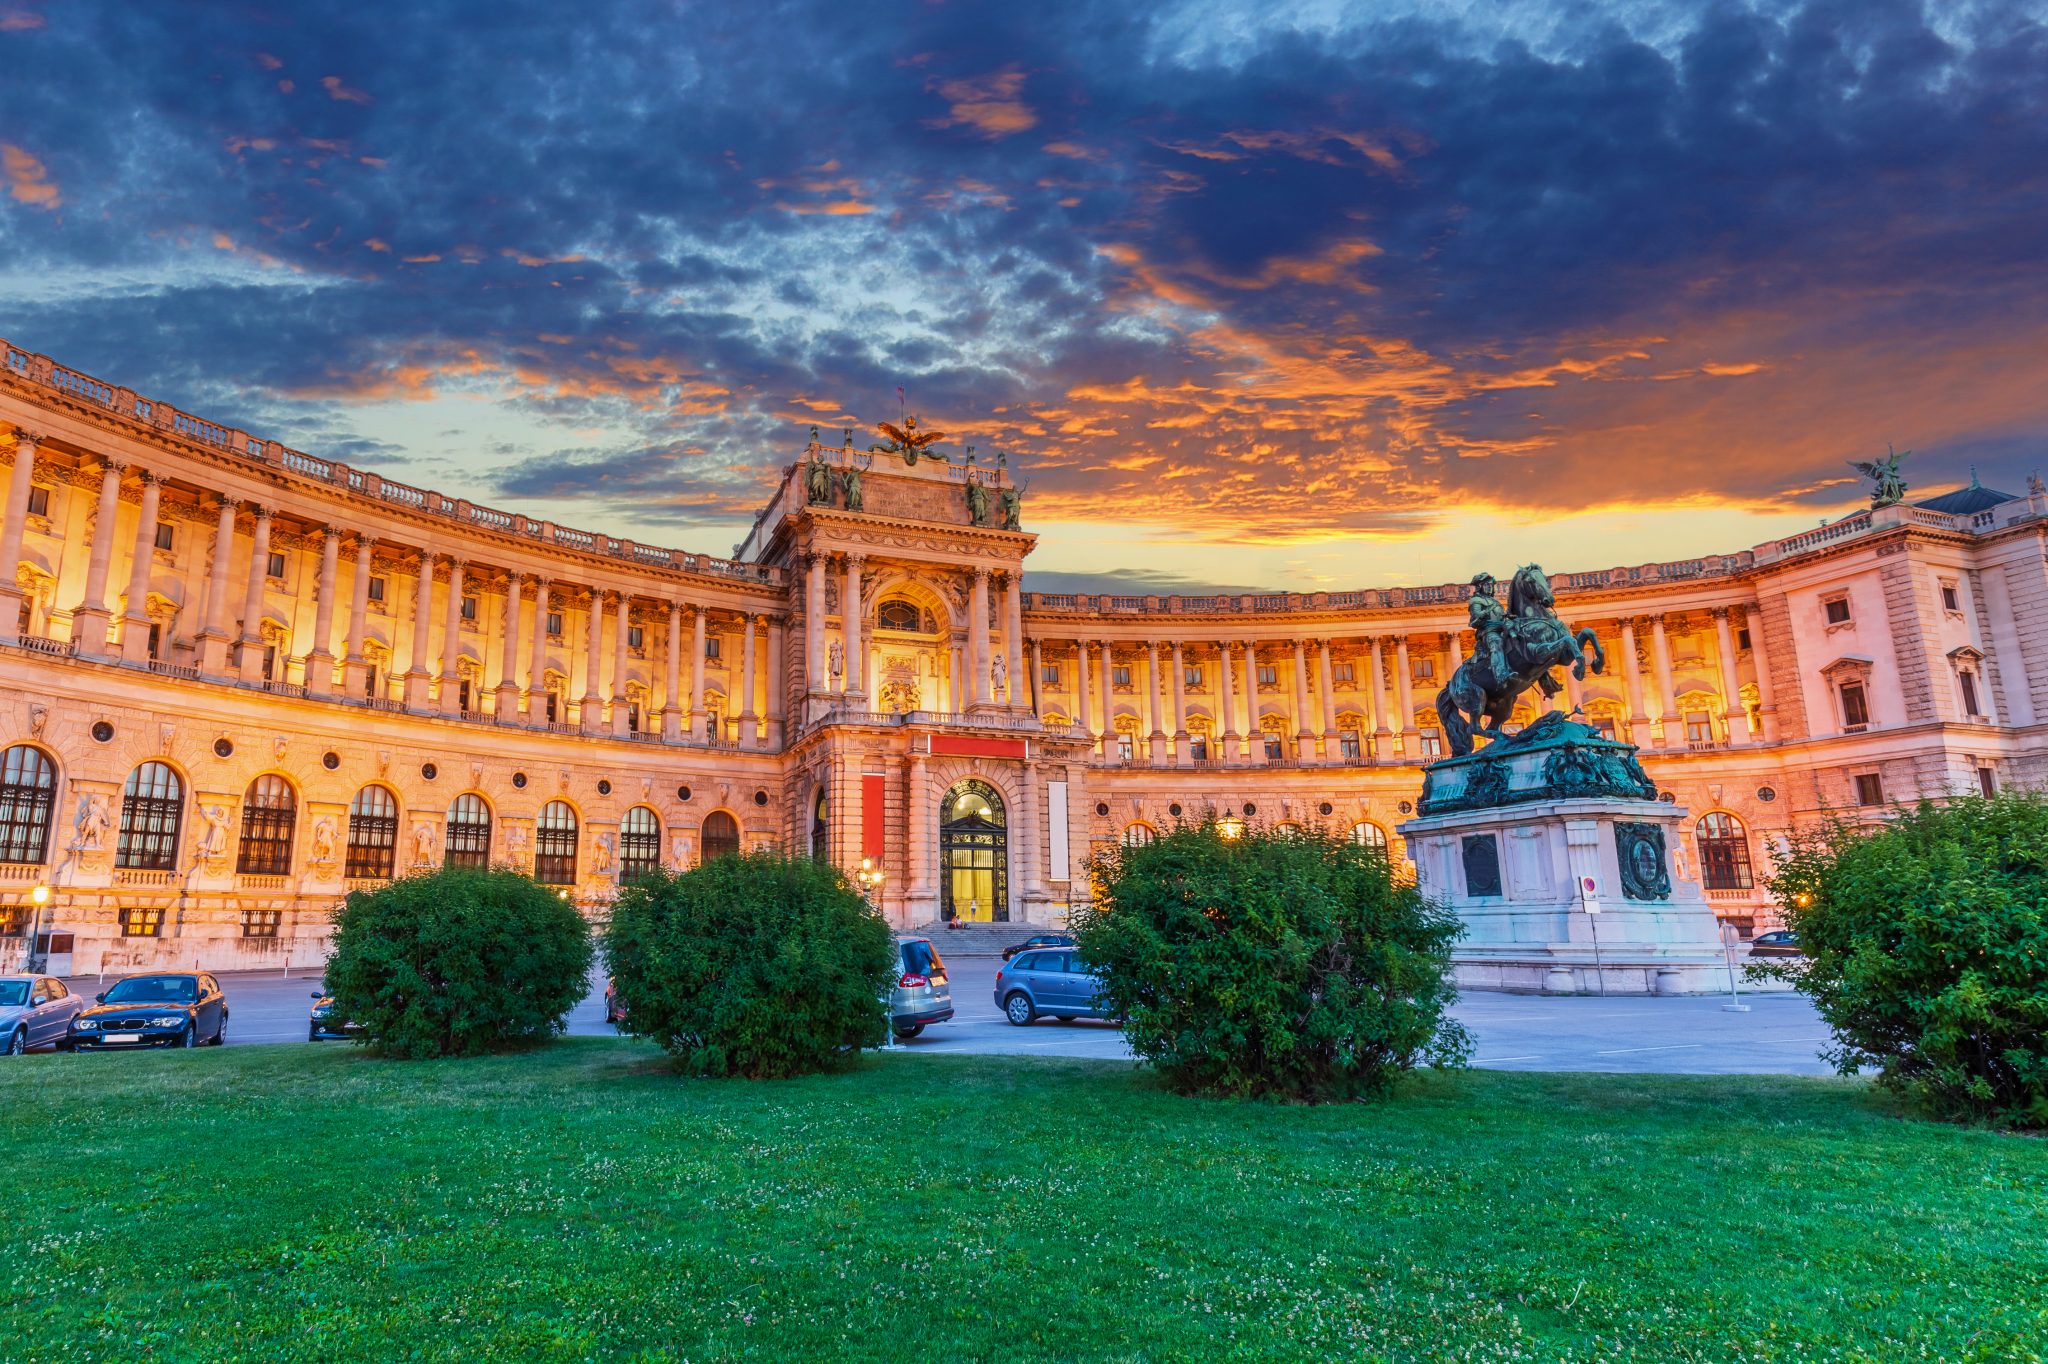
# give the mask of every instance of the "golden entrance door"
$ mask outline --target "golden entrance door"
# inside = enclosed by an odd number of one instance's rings
[[[942,894],[941,916],[948,920],[999,922],[1010,919],[1007,891],[1007,832],[1000,795],[986,783],[972,780],[960,783],[947,793],[941,812],[940,843]]]

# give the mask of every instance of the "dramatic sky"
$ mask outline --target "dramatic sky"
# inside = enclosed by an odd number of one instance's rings
[[[868,441],[898,401],[1026,477],[1037,585],[1355,586],[1453,580],[1534,557],[1558,571],[1738,549],[1844,512],[1862,496],[1844,461],[1909,446],[1914,487],[2023,486],[2048,436],[2048,37],[2041,5],[1893,0],[1679,4],[1570,1],[824,0],[809,4],[355,0],[346,5],[0,2],[0,335],[83,370],[305,449],[491,504],[695,549],[726,553],[812,423]]]

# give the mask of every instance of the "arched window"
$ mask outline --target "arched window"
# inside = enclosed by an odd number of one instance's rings
[[[1388,849],[1387,835],[1381,827],[1368,821],[1363,821],[1353,826],[1350,832],[1351,841],[1355,844],[1378,852],[1385,856]]]
[[[1754,886],[1746,831],[1740,820],[1731,814],[1716,811],[1702,816],[1696,827],[1696,832],[1704,887],[1709,890],[1748,890]]]
[[[174,870],[182,810],[182,781],[167,764],[151,760],[134,769],[124,787],[116,867],[143,870]]]
[[[723,811],[714,811],[704,819],[700,837],[700,861],[707,861],[720,856],[735,854],[740,851],[740,830],[733,816]]]
[[[882,602],[877,610],[877,627],[884,630],[915,632],[920,630],[920,614],[916,605],[909,601],[898,598]]]
[[[55,788],[55,767],[41,750],[29,745],[15,745],[0,756],[0,863],[40,863],[46,860]]]
[[[575,884],[577,862],[579,825],[575,812],[566,802],[555,800],[547,803],[542,809],[536,824],[535,879],[545,884],[566,886]]]
[[[811,856],[816,861],[823,862],[829,860],[829,831],[830,809],[828,788],[821,784],[815,795],[809,837]]]
[[[660,864],[661,832],[659,821],[654,811],[645,806],[635,806],[626,812],[620,823],[619,848],[620,876],[622,881],[659,869]]]
[[[280,876],[289,874],[296,817],[296,797],[290,783],[280,775],[268,774],[255,778],[245,793],[236,871],[240,874]]]
[[[488,867],[491,846],[492,820],[490,809],[482,797],[474,793],[464,793],[457,797],[448,810],[445,839],[444,864],[453,867]]]
[[[1156,836],[1155,831],[1147,824],[1141,822],[1132,824],[1125,829],[1121,839],[1126,847],[1136,847],[1152,843]]]
[[[390,878],[393,873],[398,823],[398,806],[391,791],[379,785],[368,785],[359,790],[350,806],[345,876],[352,879]]]

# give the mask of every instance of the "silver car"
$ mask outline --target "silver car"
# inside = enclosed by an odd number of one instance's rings
[[[18,1055],[35,1046],[61,1046],[73,1017],[86,1005],[83,998],[69,991],[61,979],[45,975],[16,974],[0,976],[0,1053]]]
[[[909,938],[898,941],[899,975],[891,1000],[891,1025],[897,1037],[905,1039],[916,1037],[927,1024],[950,1020],[955,1014],[945,967],[929,938]]]
[[[1041,1014],[1049,1014],[1064,1022],[1079,1017],[1104,1018],[1099,1006],[1100,977],[1083,965],[1073,948],[1025,951],[1000,968],[995,976],[994,1001],[1013,1025],[1028,1026]]]

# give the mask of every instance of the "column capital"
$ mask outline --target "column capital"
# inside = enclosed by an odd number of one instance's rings
[[[109,457],[102,457],[101,462],[102,476],[112,475],[117,478],[125,474],[130,467],[128,462]]]
[[[216,511],[224,511],[232,515],[240,509],[243,504],[242,500],[229,494],[218,494],[217,499]]]
[[[17,449],[25,445],[32,455],[37,447],[47,439],[39,433],[30,431],[17,425],[13,431],[13,436]]]
[[[165,480],[165,475],[152,469],[139,469],[137,475],[144,486],[161,486]]]
[[[1718,622],[1730,619],[1733,608],[1727,605],[1722,605],[1709,608],[1709,615]]]
[[[273,509],[263,505],[251,502],[246,505],[252,517],[259,521],[269,521],[273,516]]]
[[[321,538],[323,542],[323,548],[330,543],[338,543],[344,536],[344,532],[339,528],[330,524],[321,527]]]
[[[985,584],[992,577],[993,571],[989,566],[982,564],[975,564],[971,570],[973,578],[979,583]]]

